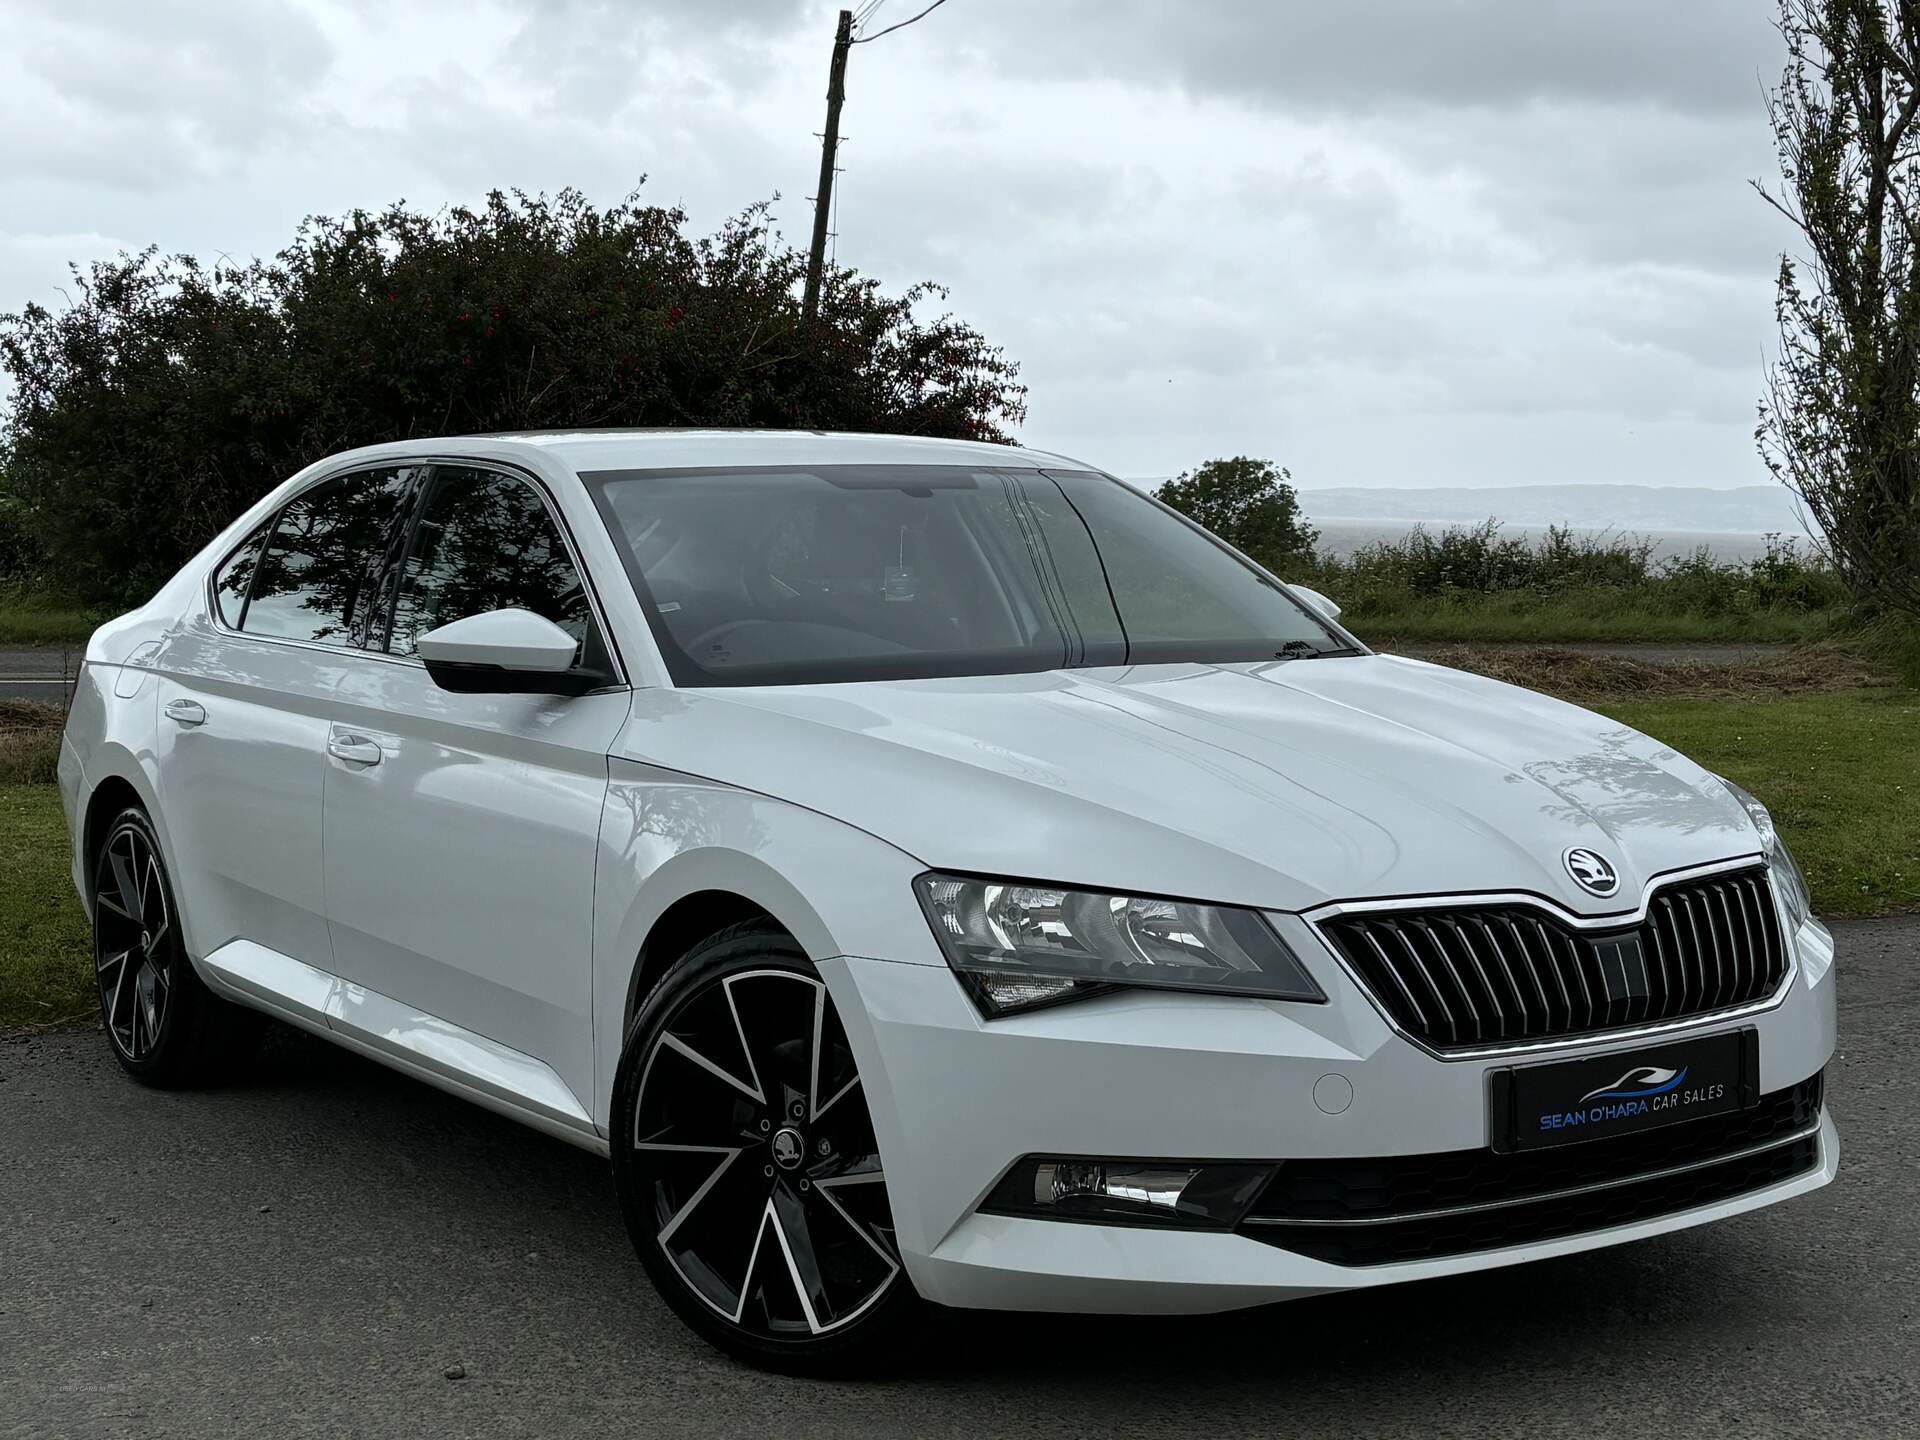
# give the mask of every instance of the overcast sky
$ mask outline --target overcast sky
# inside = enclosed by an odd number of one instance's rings
[[[1020,438],[1130,476],[1167,475],[1216,455],[1248,453],[1281,461],[1303,486],[1593,482],[1727,486],[1767,482],[1750,438],[1771,332],[1772,277],[1788,237],[1747,185],[1775,168],[1761,98],[1782,62],[1768,0],[951,0],[920,23],[851,52],[837,256],[895,288],[924,277],[951,286],[951,306],[1022,363],[1032,408]],[[686,205],[701,230],[769,195],[785,233],[805,243],[835,4],[760,0],[0,0],[0,310],[57,302],[68,264],[151,244],[208,257],[275,252],[307,213],[476,201],[491,187],[578,188],[605,205],[646,177],[645,198]],[[912,15],[926,0],[884,0],[867,34]]]

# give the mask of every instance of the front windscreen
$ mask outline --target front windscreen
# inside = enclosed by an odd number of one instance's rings
[[[1133,663],[1267,661],[1349,653],[1348,643],[1262,574],[1167,508],[1109,477],[1085,473],[911,466],[848,466],[799,469],[593,472],[584,477],[619,547],[677,685],[770,685],[1024,672]]]

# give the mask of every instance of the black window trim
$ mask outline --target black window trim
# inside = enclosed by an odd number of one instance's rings
[[[234,633],[241,633],[247,609],[251,602],[252,590],[258,574],[259,562],[276,528],[280,513],[276,510],[246,533],[240,541],[221,555],[207,576],[207,602],[210,615],[217,626]],[[238,623],[229,627],[225,622],[224,611],[220,603],[220,578],[230,564],[251,545],[257,546],[254,569],[248,575],[246,592],[240,596]]]
[[[509,462],[454,453],[433,453],[344,462],[325,471],[283,499],[240,543],[221,554],[204,576],[202,597],[210,624],[223,635],[256,642],[316,650],[333,656],[365,659],[424,670],[424,663],[414,656],[397,656],[387,651],[242,630],[225,622],[218,605],[216,589],[219,571],[251,536],[264,530],[263,551],[285,510],[323,485],[340,477],[366,471],[412,465],[422,471],[406,501],[406,542],[400,564],[410,552],[424,499],[437,469],[447,467],[487,470],[530,483],[554,524],[582,581],[612,669],[608,682],[587,694],[597,694],[633,688],[616,636],[608,621],[591,568],[586,564],[572,530],[546,481],[529,469]],[[392,602],[397,598],[397,588],[373,619],[389,639]],[[376,596],[387,565],[374,573]],[[250,606],[253,580],[250,576],[246,606]]]

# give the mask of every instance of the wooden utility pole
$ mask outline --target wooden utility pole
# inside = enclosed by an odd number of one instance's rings
[[[852,12],[844,9],[839,12],[831,64],[820,173],[815,199],[815,212],[810,255],[804,294],[804,314],[811,320],[817,313],[830,217],[831,194],[834,180],[840,115],[844,99],[844,76],[851,40]]]

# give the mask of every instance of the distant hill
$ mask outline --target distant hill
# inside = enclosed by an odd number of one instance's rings
[[[1618,531],[1804,535],[1796,498],[1782,486],[1754,486],[1731,489],[1588,484],[1504,487],[1354,488],[1301,489],[1298,495],[1303,509],[1312,520],[1355,520],[1452,525],[1477,523],[1491,518],[1515,526],[1565,525],[1580,529],[1610,529]]]

